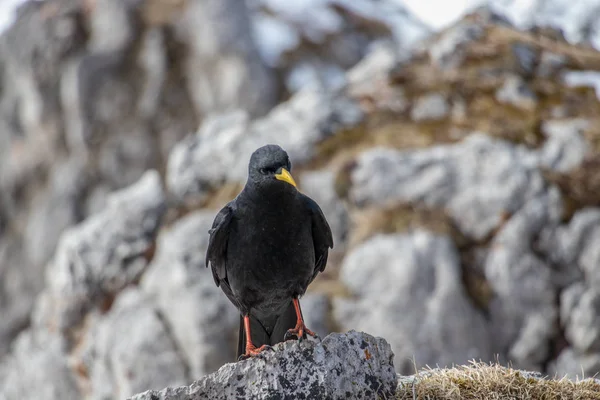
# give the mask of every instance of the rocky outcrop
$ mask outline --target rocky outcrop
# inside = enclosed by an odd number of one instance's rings
[[[374,46],[385,46],[392,49],[395,54],[404,54],[419,40],[431,34],[431,30],[417,18],[409,12],[401,2],[390,0],[383,0],[375,3],[369,0],[327,0],[309,4],[300,2],[292,4],[285,1],[253,0],[248,2],[250,8],[252,24],[257,41],[259,52],[267,64],[282,72],[281,77],[284,85],[289,92],[295,92],[306,86],[317,86],[330,89],[342,86],[346,81],[345,72],[372,51]]]
[[[305,164],[315,157],[315,145],[339,130],[354,126],[362,120],[362,112],[357,103],[339,93],[326,91],[317,87],[309,87],[297,93],[288,101],[276,107],[264,118],[253,121],[243,112],[232,113],[207,119],[196,135],[187,138],[175,146],[168,163],[167,172],[167,184],[169,189],[179,200],[199,202],[205,201],[206,196],[226,182],[245,183],[250,155],[248,149],[260,147],[261,143],[276,143],[286,149],[295,166]]]
[[[327,268],[311,286],[306,301],[306,320],[322,333],[360,329],[386,337],[393,349],[397,373],[414,373],[414,365],[463,363],[472,358],[513,363],[515,367],[552,373],[588,376],[598,372],[598,237],[600,104],[595,90],[571,75],[600,72],[600,54],[591,48],[569,44],[547,30],[519,31],[499,17],[482,10],[420,44],[408,58],[386,41],[374,46],[368,56],[346,74],[343,85],[307,85],[270,110],[243,96],[226,107],[232,88],[226,85],[213,100],[191,97],[205,91],[187,75],[201,56],[187,58],[191,23],[178,18],[226,17],[218,4],[188,2],[181,6],[161,1],[123,2],[97,1],[85,7],[58,0],[28,5],[4,40],[26,67],[34,58],[48,69],[20,68],[9,59],[1,73],[14,78],[3,87],[8,100],[0,107],[7,122],[0,166],[0,276],[1,334],[8,339],[22,331],[0,363],[0,397],[23,399],[44,393],[46,398],[124,398],[143,391],[186,385],[233,360],[238,316],[203,265],[208,230],[217,209],[236,194],[245,179],[247,158],[258,145],[275,141],[289,151],[300,188],[318,200],[331,223],[337,241]],[[51,46],[19,47],[9,40],[27,28],[56,42],[64,57],[52,58]],[[248,48],[233,58],[256,72],[259,57]],[[249,27],[247,16],[224,32],[218,41]],[[109,33],[104,21],[119,17],[125,22]],[[61,21],[74,21],[72,36],[65,37]],[[139,59],[148,61],[148,78],[141,78]],[[33,78],[48,83],[29,91]],[[204,107],[214,107],[223,112],[205,115]],[[77,67],[78,56],[90,75]],[[194,47],[211,42],[193,39]],[[60,92],[50,84],[62,80]]]
[[[155,310],[168,330],[179,351],[179,355],[186,366],[186,374],[181,376],[188,380],[205,375],[216,370],[222,365],[234,359],[237,329],[239,322],[239,313],[215,285],[211,272],[204,264],[204,254],[208,244],[208,233],[214,218],[214,212],[205,210],[192,213],[177,221],[160,235],[157,241],[157,252],[140,282],[141,290],[150,297],[156,306]]]
[[[147,391],[131,397],[131,400],[168,400],[172,399],[187,400],[204,398],[219,399],[244,398],[311,398],[348,399],[393,398],[397,384],[397,378],[393,365],[393,354],[389,345],[385,340],[362,333],[352,331],[346,334],[331,334],[321,342],[305,341],[301,342],[291,341],[276,345],[273,350],[265,352],[258,357],[235,363],[225,365],[216,372],[196,381],[189,386],[168,388],[158,391]]]
[[[343,262],[340,273],[340,279],[349,289],[353,297],[349,299],[335,299],[334,304],[334,314],[344,330],[353,327],[360,330],[369,329],[379,336],[388,337],[395,354],[395,364],[398,370],[407,373],[414,368],[414,363],[448,365],[454,363],[462,364],[473,358],[489,359],[493,358],[491,336],[488,325],[483,316],[470,302],[462,286],[458,252],[450,240],[444,237],[436,237],[424,231],[409,235],[403,234],[375,237],[350,252]]]
[[[363,94],[363,102],[369,107],[360,126],[330,140],[355,154],[340,161],[336,183],[338,194],[345,199],[352,224],[350,230],[351,249],[342,265],[341,278],[350,289],[351,300],[336,301],[334,309],[344,327],[373,325],[374,312],[351,314],[344,310],[356,307],[372,310],[390,306],[382,320],[398,322],[384,334],[396,348],[407,341],[417,364],[437,362],[457,348],[459,354],[485,359],[492,352],[521,368],[575,374],[573,365],[588,365],[585,375],[597,371],[594,346],[576,344],[584,337],[594,337],[589,317],[584,323],[579,315],[593,316],[594,276],[599,264],[594,262],[596,251],[585,252],[586,243],[595,243],[591,224],[598,203],[593,194],[597,178],[592,167],[598,158],[596,111],[599,103],[594,89],[583,86],[572,87],[566,76],[574,70],[599,69],[599,54],[588,48],[576,48],[559,41],[549,48],[542,33],[524,33],[513,30],[508,23],[486,12],[478,12],[427,42],[409,62],[397,66],[381,89]],[[429,333],[439,307],[428,304],[444,303],[438,269],[447,265],[436,260],[453,260],[456,248],[460,262],[459,286],[466,289],[467,308],[456,305],[447,312],[448,320],[440,323],[438,335],[419,334],[421,328]],[[452,243],[443,257],[436,253],[446,246],[427,247],[431,236],[422,234],[423,229],[451,237]],[[404,291],[395,291],[376,277],[384,264],[385,276],[400,274],[402,282],[411,282]],[[427,309],[408,321],[400,316],[423,307]],[[423,281],[416,272],[435,267],[435,272]],[[396,362],[400,371],[407,374],[412,366]],[[366,277],[375,282],[371,290],[364,290]],[[457,329],[461,334],[442,335],[443,329]],[[445,349],[437,354],[428,353],[437,344]],[[466,327],[472,324],[482,326],[475,332]],[[420,300],[416,293],[429,293]],[[460,299],[460,289],[451,293]],[[569,229],[581,229],[579,236]],[[451,337],[452,344],[445,344],[446,337]],[[382,232],[390,235],[370,237]],[[396,308],[394,304],[412,304]]]
[[[149,171],[132,186],[110,195],[104,210],[75,227],[68,229],[59,240],[59,247],[47,270],[45,288],[38,298],[31,319],[31,327],[18,338],[10,354],[0,366],[0,396],[7,399],[34,398],[42,393],[48,399],[77,398],[91,390],[94,398],[119,393],[110,386],[115,381],[128,394],[151,383],[147,374],[135,375],[131,371],[147,361],[147,357],[163,357],[176,379],[182,379],[183,361],[177,370],[169,358],[175,354],[176,348],[162,321],[156,314],[151,302],[141,297],[135,288],[153,255],[158,227],[166,209],[163,189],[157,171]],[[161,381],[168,385],[172,380],[167,377]],[[103,384],[95,387],[97,379]],[[106,375],[113,379],[106,382]]]
[[[62,231],[103,208],[108,193],[136,182],[149,168],[164,169],[164,163],[174,143],[196,127],[204,114],[240,107],[254,115],[264,113],[277,102],[278,86],[253,48],[247,12],[243,2],[230,2],[226,13],[221,2],[190,2],[185,8],[183,2],[126,2],[110,0],[83,2],[52,0],[44,2],[28,2],[19,9],[17,21],[3,35],[0,42],[2,88],[0,98],[0,238],[2,257],[0,263],[0,312],[5,318],[0,327],[0,355],[5,351],[11,338],[27,324],[35,296],[42,289],[45,266],[53,254]],[[215,34],[199,36],[195,29],[201,26]],[[233,42],[220,39],[233,34],[246,39]],[[243,93],[261,93],[260,98],[246,98]],[[236,81],[221,73],[225,70],[235,74]],[[198,59],[210,58],[212,62],[199,65]],[[219,14],[221,18],[204,20],[206,16]]]
[[[44,268],[53,255],[62,231],[103,209],[108,193],[136,182],[149,168],[164,173],[173,145],[195,130],[205,118],[240,110],[249,120],[267,114],[276,104],[310,82],[316,87],[339,86],[346,71],[366,55],[371,44],[380,41],[402,53],[419,37],[430,32],[396,2],[388,1],[386,13],[366,2],[330,2],[303,14],[275,2],[239,1],[177,1],[147,0],[139,1],[99,0],[91,1],[51,0],[27,2],[17,10],[17,19],[0,37],[0,300],[0,358],[16,334],[28,326],[35,297],[44,287]],[[310,92],[296,101],[310,104],[286,107],[273,122],[271,135],[280,134],[282,124],[297,141],[307,130],[293,131],[297,111],[303,118],[312,118],[318,107],[328,108],[329,96]],[[315,124],[328,124],[315,115]]]

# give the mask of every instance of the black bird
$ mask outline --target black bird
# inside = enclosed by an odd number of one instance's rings
[[[301,340],[308,335],[317,336],[304,325],[298,298],[304,294],[308,286],[326,266],[329,248],[334,247],[331,230],[320,208],[315,201],[298,191],[296,184],[290,173],[291,164],[287,153],[278,145],[267,145],[257,149],[252,155],[249,163],[247,183],[238,196],[219,211],[209,232],[210,237],[206,258],[206,267],[210,264],[215,282],[241,313],[238,346],[238,357],[253,356],[275,344],[294,336]]]

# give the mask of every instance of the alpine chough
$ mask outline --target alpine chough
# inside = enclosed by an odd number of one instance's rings
[[[304,294],[308,286],[326,266],[329,248],[334,247],[331,230],[322,211],[315,201],[298,191],[296,184],[290,173],[291,164],[287,153],[278,145],[267,145],[257,149],[250,157],[247,181],[243,190],[217,213],[209,233],[209,243],[206,255],[206,267],[210,264],[215,282],[241,313],[238,344],[238,357],[252,356],[273,345],[294,336],[301,340],[308,335],[317,336],[304,325],[298,298]]]

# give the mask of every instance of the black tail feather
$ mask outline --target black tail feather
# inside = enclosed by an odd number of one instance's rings
[[[286,333],[289,329],[293,329],[296,325],[297,319],[293,304],[290,300],[290,304],[278,318],[270,335],[261,323],[261,322],[251,315],[250,318],[250,326],[252,338],[252,343],[257,347],[264,345],[274,345],[283,341]],[[246,353],[246,338],[243,317],[241,315],[240,320],[238,340],[237,358]]]

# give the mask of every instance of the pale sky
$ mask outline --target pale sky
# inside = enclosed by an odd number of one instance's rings
[[[444,28],[457,20],[469,10],[485,2],[485,0],[402,0],[406,7],[416,16],[424,22],[436,30]]]

